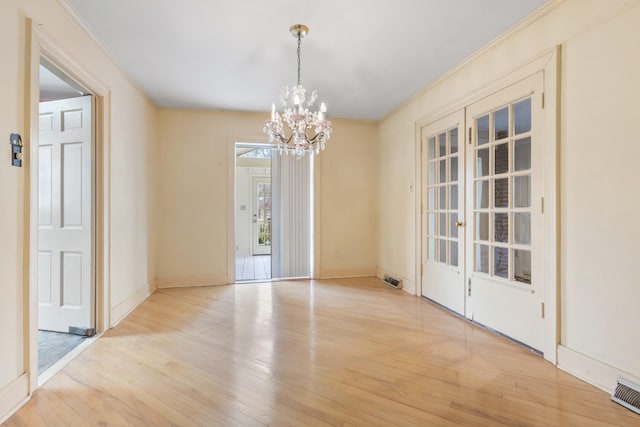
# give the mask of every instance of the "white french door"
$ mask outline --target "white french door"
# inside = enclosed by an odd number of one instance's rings
[[[465,269],[464,196],[464,168],[465,160],[464,137],[464,109],[421,128],[422,183],[421,188],[424,208],[422,218],[422,295],[460,314],[464,314],[465,302]]]
[[[543,216],[544,156],[542,95],[544,80],[541,72],[509,86],[452,114],[421,128],[421,198],[422,202],[421,229],[422,295],[454,311],[540,351],[545,348],[544,297],[544,223]]]
[[[271,244],[272,240],[271,236],[272,206],[271,177],[252,177],[252,184],[252,251],[253,255],[266,255],[271,254]]]
[[[38,329],[68,332],[70,327],[89,328],[94,327],[94,289],[93,282],[92,153],[93,139],[92,96],[40,103],[39,122],[38,175],[38,255],[37,259],[38,307]]]
[[[543,78],[541,72],[469,106],[466,113],[469,139],[466,149],[466,188],[467,231],[466,265],[469,287],[466,316],[479,323],[498,331],[535,349],[543,352],[545,334],[543,313],[544,291],[543,239],[544,233],[543,210],[543,129],[542,100]]]

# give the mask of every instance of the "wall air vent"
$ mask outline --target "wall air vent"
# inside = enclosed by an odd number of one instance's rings
[[[633,411],[640,414],[640,386],[632,383],[624,379],[620,378],[612,395],[612,400]]]
[[[384,275],[383,279],[385,283],[392,287],[397,289],[401,289],[402,288],[402,284],[401,280],[396,279],[388,275]]]

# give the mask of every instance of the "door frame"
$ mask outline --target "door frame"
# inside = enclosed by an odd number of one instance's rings
[[[505,73],[497,76],[489,83],[459,98],[455,102],[434,110],[430,114],[415,122],[414,135],[415,182],[420,184],[423,171],[420,151],[421,145],[421,128],[426,126],[495,93],[539,72],[543,74],[543,108],[544,128],[541,132],[544,142],[543,162],[545,166],[543,172],[544,214],[543,212],[544,230],[543,262],[544,266],[544,321],[545,325],[544,358],[553,364],[557,364],[557,352],[560,341],[560,324],[559,287],[560,273],[559,246],[560,242],[559,205],[560,184],[558,167],[560,131],[559,124],[560,104],[560,65],[561,51],[559,45],[536,56]],[[415,273],[416,295],[422,295],[422,216],[426,202],[422,197],[422,191],[415,190]],[[468,142],[469,123],[464,123],[465,147]]]
[[[260,136],[253,136],[239,137],[229,136],[227,139],[227,154],[228,158],[227,179],[228,184],[227,199],[227,205],[228,209],[227,214],[227,275],[226,280],[227,284],[232,284],[236,283],[235,265],[236,261],[236,235],[235,231],[236,221],[236,174],[237,164],[236,147],[239,145],[273,147],[273,144],[265,143],[265,138]]]
[[[41,57],[82,87],[91,92],[95,99],[94,121],[93,182],[93,237],[95,326],[98,333],[103,332],[110,327],[110,209],[110,131],[111,125],[110,114],[111,96],[109,88],[97,80],[58,46],[53,38],[27,18],[26,23],[26,43],[27,49],[25,71],[26,78],[25,85],[25,142],[30,146],[24,160],[25,172],[24,186],[25,190],[24,211],[29,219],[24,222],[25,245],[23,249],[25,261],[23,274],[25,279],[24,293],[25,319],[24,335],[25,339],[24,363],[28,377],[28,391],[30,395],[38,386],[38,339],[37,252],[38,244],[37,233],[32,233],[32,224],[37,224],[37,199],[38,195],[37,178],[39,119],[39,69]]]
[[[227,284],[236,284],[235,269],[235,256],[236,238],[235,234],[236,176],[236,148],[237,144],[275,147],[275,144],[265,142],[266,138],[260,135],[246,136],[232,134],[227,137],[227,180],[228,184],[227,199]],[[316,155],[311,163],[310,178],[312,180],[310,197],[312,205],[310,211],[311,232],[310,253],[310,279],[320,279],[321,265],[320,251],[321,247],[320,220],[320,169],[322,155]],[[265,117],[269,114],[265,112]]]

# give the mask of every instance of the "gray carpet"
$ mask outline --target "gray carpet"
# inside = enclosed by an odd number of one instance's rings
[[[63,333],[38,330],[38,368],[39,374],[41,374],[61,359],[83,341],[86,337]]]

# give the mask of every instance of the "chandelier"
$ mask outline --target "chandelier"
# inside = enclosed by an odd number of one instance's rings
[[[301,157],[307,152],[318,154],[325,146],[331,135],[331,122],[325,119],[326,107],[323,102],[317,111],[313,111],[313,106],[317,99],[317,90],[312,91],[308,98],[305,88],[301,85],[301,63],[300,59],[301,41],[309,31],[308,26],[297,24],[289,28],[293,37],[297,38],[297,85],[291,88],[287,87],[282,88],[280,98],[283,109],[282,113],[275,110],[276,106],[272,103],[271,118],[265,122],[264,132],[269,136],[270,143],[277,142],[278,152],[287,154],[291,153]]]

